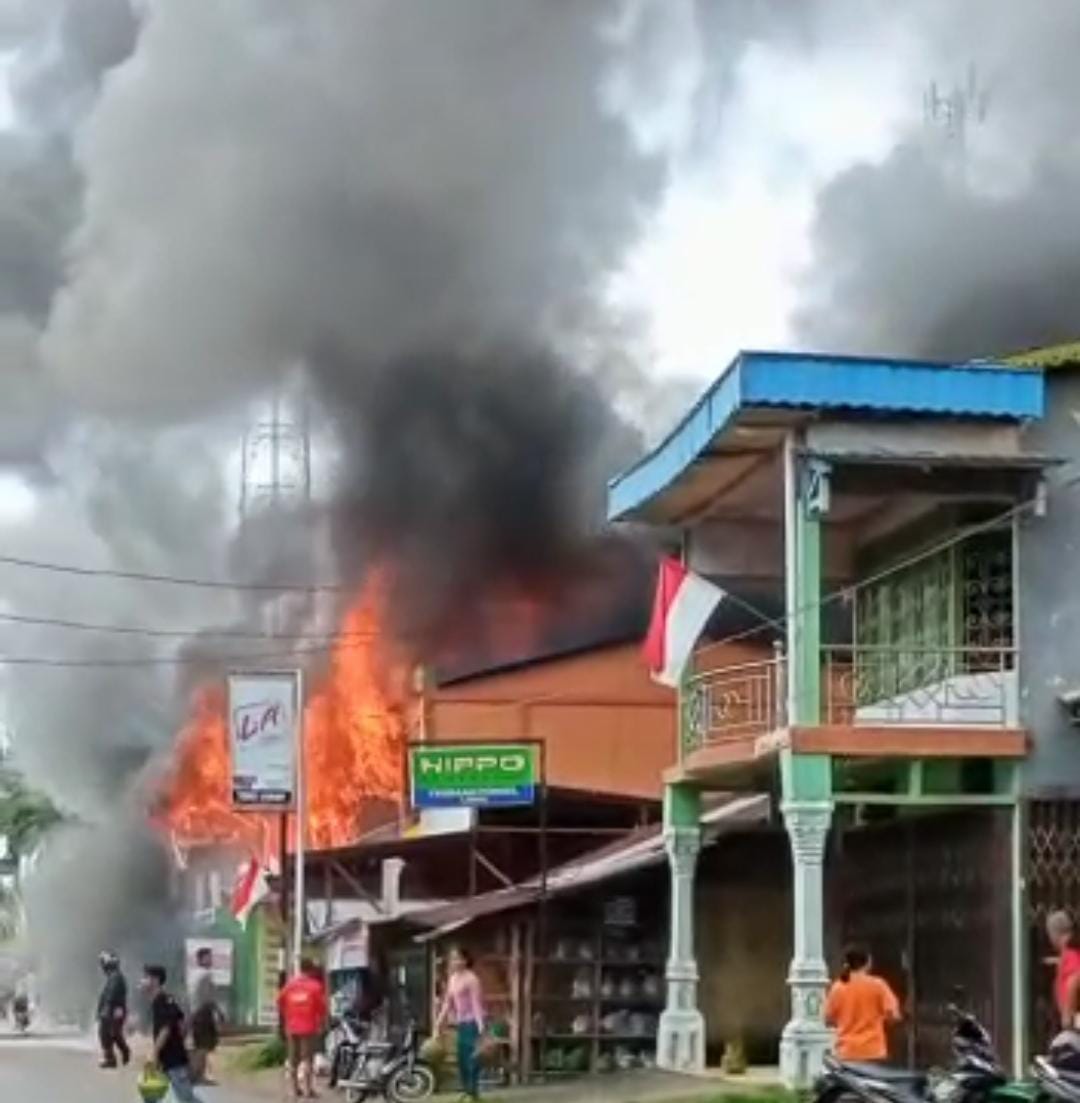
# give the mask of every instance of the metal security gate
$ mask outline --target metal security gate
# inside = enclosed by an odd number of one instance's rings
[[[960,998],[992,1030],[1000,1052],[1008,1054],[1011,1035],[1010,968],[1010,813],[1001,809],[978,809],[903,816],[878,825],[853,827],[838,832],[831,858],[830,889],[843,940],[865,943],[874,955],[877,970],[894,986],[905,1008],[905,1021],[893,1039],[892,1058],[925,1067],[949,1060],[950,1024],[947,1007]]]
[[[1027,931],[1029,1053],[1037,1053],[1045,1049],[1047,1042],[1057,1031],[1059,1023],[1053,1000],[1053,968],[1049,960],[1051,952],[1044,933],[1047,914],[1058,909],[1067,909],[1080,922],[1080,800],[1033,800],[1026,806],[1027,834],[1026,907]]]

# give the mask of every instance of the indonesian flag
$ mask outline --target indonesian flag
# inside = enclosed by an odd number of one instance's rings
[[[684,669],[690,658],[694,645],[713,611],[726,594],[722,589],[690,571],[675,559],[667,557],[661,561],[651,621],[644,647],[645,658],[654,680],[672,687],[678,686]]]
[[[253,857],[241,868],[234,886],[231,901],[231,913],[241,927],[245,928],[250,914],[258,904],[269,896],[270,890],[266,874],[262,864],[258,859]]]

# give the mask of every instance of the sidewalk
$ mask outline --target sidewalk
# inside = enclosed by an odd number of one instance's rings
[[[732,1101],[761,1096],[765,1101],[786,1098],[777,1082],[775,1070],[751,1070],[746,1076],[725,1077],[717,1072],[700,1077],[693,1077],[655,1072],[641,1072],[583,1077],[557,1083],[495,1089],[485,1093],[485,1100],[513,1103],[709,1103],[726,1098]],[[234,1085],[266,1099],[281,1100],[287,1098],[281,1069],[249,1074],[235,1074],[222,1069],[221,1083]],[[458,1098],[455,1092],[435,1098],[445,1100]],[[324,1098],[339,1098],[324,1088]]]

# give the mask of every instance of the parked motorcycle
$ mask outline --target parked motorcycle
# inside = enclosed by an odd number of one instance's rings
[[[1067,1031],[1054,1040],[1048,1054],[1034,1058],[1032,1069],[1038,1090],[1043,1098],[1053,1103],[1080,1103],[1080,1034],[1074,1031]]]
[[[393,1103],[418,1103],[434,1093],[436,1084],[434,1071],[418,1057],[419,1042],[416,1022],[409,1020],[400,1042],[373,1040],[370,1035],[370,1026],[361,1022],[354,1016],[346,1014],[332,1020],[330,1034],[330,1084],[343,1090],[347,1103],[358,1103],[372,1096],[381,1096]]]
[[[852,1103],[857,1100],[863,1103],[926,1103],[928,1079],[925,1073],[892,1067],[871,1062],[846,1062],[830,1054],[825,1057],[822,1073],[814,1087],[814,1103]]]
[[[949,1009],[953,1021],[952,1047],[954,1060],[950,1070],[931,1076],[930,1092],[935,1103],[1033,1103],[1038,1093],[1035,1084],[1012,1081],[997,1054],[988,1032],[974,1016],[952,1004]]]
[[[949,1069],[928,1075],[917,1071],[894,1068],[874,1063],[843,1062],[832,1056],[826,1058],[824,1071],[815,1089],[815,1103],[838,1103],[842,1100],[860,1100],[864,1103],[1009,1103],[1033,1103],[1038,1093],[1034,1085],[1011,1082],[995,1051],[989,1034],[973,1015],[951,1005],[953,1063]],[[1080,1103],[1079,1097],[1067,1103]]]

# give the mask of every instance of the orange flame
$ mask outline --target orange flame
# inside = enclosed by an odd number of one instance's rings
[[[351,843],[379,816],[396,815],[402,789],[402,765],[407,726],[408,666],[402,661],[394,662],[386,635],[381,631],[382,603],[378,586],[369,582],[344,617],[339,638],[332,649],[328,672],[305,703],[303,732],[307,817],[307,846],[326,849]],[[241,843],[266,859],[276,853],[281,821],[279,815],[237,811],[232,807],[225,687],[203,686],[195,694],[191,716],[178,735],[175,764],[164,787],[157,818],[182,844]]]

